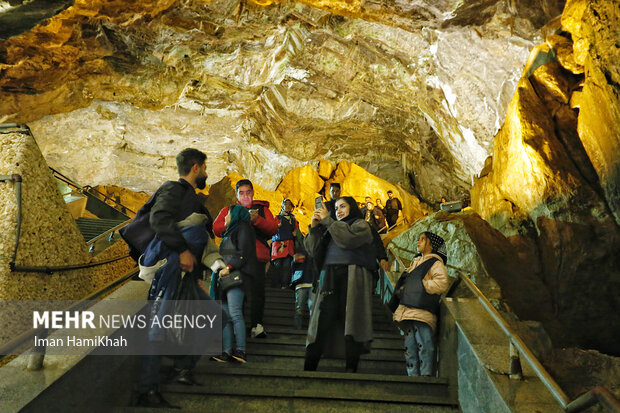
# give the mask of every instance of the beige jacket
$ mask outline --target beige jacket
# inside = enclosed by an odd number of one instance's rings
[[[411,265],[405,272],[410,272],[425,261],[433,257],[438,258],[438,261],[434,263],[422,281],[425,290],[430,294],[441,294],[447,291],[450,285],[450,278],[441,258],[435,254],[430,254],[415,258]],[[436,328],[437,317],[432,313],[428,311],[416,308],[411,308],[399,305],[393,315],[393,320],[399,322],[409,320],[421,321],[428,324],[434,329]]]

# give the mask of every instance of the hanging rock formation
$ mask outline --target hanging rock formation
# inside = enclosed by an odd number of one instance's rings
[[[561,11],[561,0],[513,2],[496,1],[397,2],[379,1],[267,1],[225,0],[201,1],[147,0],[138,2],[81,0],[25,33],[19,25],[0,42],[0,117],[12,122],[29,122],[50,165],[80,182],[120,185],[138,191],[154,191],[161,179],[175,179],[174,156],[181,147],[196,146],[209,153],[209,185],[236,171],[273,191],[288,170],[318,159],[353,161],[373,174],[415,193],[432,205],[442,196],[461,197],[491,151],[492,138],[502,121],[528,51],[539,36],[538,29]],[[0,14],[9,24],[19,19],[19,7]]]

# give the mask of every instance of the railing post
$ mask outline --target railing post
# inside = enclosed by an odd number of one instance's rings
[[[509,378],[516,380],[523,380],[522,368],[521,364],[518,350],[511,340],[509,341],[510,357]]]
[[[28,356],[27,370],[32,371],[37,371],[42,369],[46,351],[46,344],[41,345],[38,343],[45,343],[49,333],[49,329],[44,329],[41,336],[34,336],[39,339],[35,344],[32,353]]]

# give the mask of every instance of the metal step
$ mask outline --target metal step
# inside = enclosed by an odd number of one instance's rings
[[[76,223],[86,242],[90,241],[98,236],[119,225],[127,220],[104,219],[90,218],[81,217],[76,220]]]

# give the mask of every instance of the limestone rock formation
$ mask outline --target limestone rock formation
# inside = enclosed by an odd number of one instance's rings
[[[0,135],[0,175],[18,174],[22,176],[21,215],[21,226],[15,266],[42,266],[46,267],[76,265],[102,261],[127,255],[128,249],[124,242],[117,243],[93,258],[89,254],[84,240],[67,208],[54,179],[35,141],[28,133],[7,131]],[[116,279],[135,265],[130,258],[96,267],[47,273],[41,272],[13,272],[10,267],[15,249],[17,212],[16,187],[13,182],[1,182],[0,199],[0,234],[0,300],[79,300]],[[0,343],[26,329],[32,327],[31,312],[25,311],[4,315],[0,321]]]
[[[209,154],[210,185],[232,172],[247,176],[272,191],[288,170],[318,159],[355,162],[368,171],[435,204],[441,196],[461,197],[491,151],[492,137],[501,124],[525,58],[542,25],[560,12],[562,0],[530,1],[507,4],[503,1],[378,2],[307,0],[302,3],[240,0],[107,2],[82,0],[23,34],[17,29],[0,42],[0,119],[30,123],[50,164],[80,182],[120,185],[136,191],[154,191],[161,179],[174,179],[174,155],[181,147],[196,146]]]
[[[475,183],[472,192],[472,205],[484,219],[508,235],[522,234],[528,243],[535,242],[540,255],[540,279],[548,290],[553,313],[566,330],[573,332],[568,342],[614,354],[620,353],[614,331],[620,330],[620,317],[617,312],[620,271],[620,231],[618,218],[620,147],[620,86],[616,62],[620,60],[620,52],[611,39],[618,40],[620,5],[616,2],[583,1],[568,1],[562,20],[562,28],[548,36],[547,43],[534,49],[507,112],[506,121],[495,139],[492,163]]]

